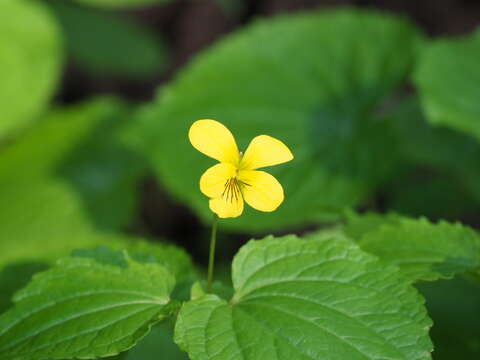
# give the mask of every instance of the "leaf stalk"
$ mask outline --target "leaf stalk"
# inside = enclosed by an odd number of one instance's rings
[[[214,213],[212,224],[211,236],[210,241],[210,245],[209,258],[208,269],[207,292],[211,294],[212,288],[213,276],[215,257],[215,252],[217,232],[218,218],[219,217],[215,214]]]

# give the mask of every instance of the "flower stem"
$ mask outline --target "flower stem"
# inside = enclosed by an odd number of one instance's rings
[[[216,240],[217,230],[218,218],[216,214],[215,213],[213,217],[212,226],[210,244],[209,260],[208,267],[208,276],[207,293],[211,293],[212,289],[213,273],[214,268],[215,254]]]

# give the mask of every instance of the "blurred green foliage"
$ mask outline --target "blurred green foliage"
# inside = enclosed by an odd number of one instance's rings
[[[169,3],[174,0],[74,0],[80,3],[87,4],[89,5],[107,8],[121,8],[140,7],[157,4]]]
[[[440,39],[435,41],[425,48],[420,59],[418,68],[415,74],[415,82],[419,90],[419,94],[425,109],[428,120],[434,124],[446,126],[466,133],[480,140],[480,126],[478,120],[480,116],[480,90],[478,84],[480,80],[480,68],[477,63],[480,56],[480,29],[464,38]]]
[[[426,299],[426,305],[430,315],[434,322],[431,332],[432,341],[435,343],[434,360],[471,359],[479,358],[480,354],[480,327],[478,320],[480,313],[480,289],[479,282],[457,276],[454,280],[422,283],[417,286]]]
[[[49,1],[49,3],[63,28],[68,54],[79,68],[86,72],[99,77],[113,76],[130,79],[142,80],[155,75],[161,74],[166,68],[168,56],[166,46],[160,35],[155,33],[148,27],[139,22],[132,19],[118,16],[109,12],[83,6],[77,6],[63,0]]]
[[[112,232],[123,229],[130,223],[136,212],[137,186],[139,178],[144,174],[145,165],[140,156],[136,155],[130,140],[131,136],[126,136],[125,131],[130,134],[133,129],[129,107],[114,99],[102,98],[68,108],[53,110],[17,142],[3,149],[0,161],[0,235],[1,241],[0,265],[18,261],[45,260],[53,261],[60,256],[66,255],[73,248],[116,243],[119,237]]]
[[[41,112],[45,109],[56,90],[63,60],[60,30],[54,18],[48,11],[41,2],[30,0],[2,0],[0,4],[0,105],[1,112],[0,129],[0,145],[7,136],[17,133],[38,117]]]
[[[433,126],[426,119],[420,103],[415,97],[406,97],[388,116],[396,135],[398,145],[396,149],[400,161],[397,166],[397,173],[385,186],[385,193],[390,209],[417,216],[426,215],[432,218],[448,218],[453,220],[474,212],[480,203],[480,186],[477,180],[480,176],[480,165],[478,161],[480,154],[480,144],[474,137],[443,126]]]

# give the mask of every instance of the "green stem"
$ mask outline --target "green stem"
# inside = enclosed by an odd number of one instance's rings
[[[207,293],[211,293],[212,289],[213,273],[214,268],[215,254],[216,240],[217,230],[218,218],[216,214],[214,214],[212,225],[210,244],[209,260],[208,267],[208,278]]]

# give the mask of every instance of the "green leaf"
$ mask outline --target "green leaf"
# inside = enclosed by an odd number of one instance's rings
[[[418,287],[420,291],[426,298],[426,304],[429,315],[433,318],[434,325],[431,330],[431,336],[435,345],[434,360],[471,359],[475,359],[480,358],[480,325],[478,321],[480,317],[480,288],[479,284],[469,280],[458,277],[452,280],[445,280],[433,282],[420,283]]]
[[[27,0],[5,0],[0,2],[0,107],[1,111],[0,128],[0,141],[7,136],[15,133],[22,129],[42,112],[50,100],[56,88],[61,69],[62,58],[59,31],[53,18],[40,2]]]
[[[174,245],[163,243],[154,243],[143,241],[133,241],[126,247],[134,260],[145,263],[156,263],[162,265],[174,275],[176,279],[177,286],[173,295],[176,298],[186,299],[192,283],[197,280],[198,276],[197,272],[194,266],[190,255],[184,250]]]
[[[174,285],[174,278],[161,266],[154,264],[141,264],[131,260],[125,252],[126,267],[103,264],[89,258],[68,258],[58,262],[57,266],[53,269],[35,276],[32,282],[14,296],[16,306],[0,317],[0,351],[2,359],[31,360],[41,359],[90,358],[112,356],[131,347],[140,339],[148,333],[150,327],[164,317],[168,309],[169,295]]]
[[[74,250],[73,256],[87,257],[101,259],[106,263],[115,264],[120,266],[124,265],[124,258],[121,250],[126,249],[132,259],[138,262],[147,264],[152,263],[159,264],[170,272],[176,278],[176,288],[172,296],[176,299],[187,299],[190,288],[193,283],[198,277],[197,272],[188,253],[179,247],[166,243],[161,243],[153,239],[149,242],[139,238],[127,237],[122,237],[118,236],[118,240],[107,246],[102,245],[95,248]],[[114,248],[116,251],[109,250]]]
[[[435,41],[426,48],[421,57],[415,77],[415,82],[419,90],[420,96],[428,119],[432,124],[443,125],[467,133],[480,139],[480,93],[480,88],[478,84],[480,80],[480,69],[478,65],[480,61],[480,30],[470,35],[462,38],[442,39]]]
[[[378,261],[346,240],[333,238],[317,240],[312,238],[303,240],[291,235],[277,239],[270,237],[260,241],[251,241],[239,251],[233,262],[233,280],[235,294],[229,303],[212,294],[184,304],[179,314],[175,331],[175,340],[189,355],[192,360],[241,359],[245,360],[268,359],[327,359],[331,360],[358,359],[430,359],[431,344],[428,336],[429,320],[423,307],[423,301],[414,289],[400,276],[395,268]]]
[[[193,282],[197,280],[198,275],[190,256],[181,248],[152,239],[156,243],[148,242],[143,239],[117,234],[105,234],[91,231],[91,233],[85,232],[84,236],[69,236],[69,241],[65,243],[64,238],[56,238],[56,242],[49,239],[45,241],[33,241],[19,246],[18,242],[8,242],[0,247],[2,254],[0,258],[0,313],[10,307],[13,293],[24,287],[36,272],[49,268],[58,258],[67,256],[72,252],[72,256],[92,258],[105,264],[121,266],[127,266],[123,253],[124,248],[128,251],[131,258],[140,263],[150,264],[154,263],[160,265],[170,272],[176,279],[176,285],[171,297],[180,300],[188,299],[189,290]]]
[[[403,217],[397,213],[382,214],[371,212],[366,213],[361,215],[351,210],[345,211],[345,219],[346,223],[343,228],[344,233],[350,238],[357,240],[367,233],[371,231],[377,230],[381,226],[387,224],[396,225],[400,222]]]
[[[0,236],[13,242],[24,241],[21,234],[30,234],[37,237],[48,237],[48,233],[56,229],[63,229],[62,236],[69,236],[84,223],[88,222],[102,230],[116,230],[129,224],[136,208],[138,182],[145,171],[145,163],[126,139],[125,133],[131,132],[130,109],[116,99],[100,98],[67,108],[54,110],[40,123],[18,141],[3,151],[0,160],[0,197],[5,200],[0,204]]]
[[[395,215],[383,219],[380,215],[371,214],[364,217],[353,216],[354,221],[353,228],[359,229],[363,226],[365,231],[347,230],[351,237],[355,239],[363,250],[374,254],[383,260],[399,266],[401,271],[409,280],[414,281],[422,280],[431,281],[441,278],[451,278],[456,274],[474,270],[480,267],[480,235],[472,229],[457,223],[450,223],[443,221],[433,224],[424,218],[416,219],[402,218]],[[350,229],[353,225],[347,224],[346,228]]]
[[[144,79],[160,74],[165,70],[167,63],[167,52],[163,41],[160,35],[154,33],[152,29],[129,18],[123,18],[104,11],[74,5],[63,0],[59,0],[50,3],[62,26],[65,33],[67,49],[74,63],[83,70],[97,76],[113,76],[137,79]],[[126,52],[135,55],[125,56]]]
[[[228,126],[236,136],[240,149],[244,150],[253,137],[260,134],[268,134],[281,140],[290,147],[295,157],[292,162],[268,169],[284,185],[286,200],[276,212],[266,214],[247,209],[241,217],[225,223],[225,227],[240,230],[261,230],[284,227],[337,218],[340,209],[357,204],[390,172],[394,160],[391,156],[393,143],[387,123],[378,119],[374,112],[383,99],[399,86],[408,73],[420,38],[416,29],[403,19],[381,13],[343,9],[332,11],[313,12],[262,20],[227,38],[202,54],[169,86],[160,90],[157,102],[145,114],[145,139],[151,138],[151,146],[148,150],[160,181],[179,201],[192,207],[207,222],[211,217],[207,200],[198,190],[198,178],[214,162],[192,148],[187,139],[188,128],[195,119],[214,118]]]
[[[0,265],[26,260],[45,259],[53,260],[61,256],[66,256],[68,252],[75,248],[95,246],[99,244],[107,244],[117,241],[117,237],[101,233],[94,227],[74,192],[66,185],[58,181],[39,179],[19,179],[18,183],[1,184],[0,189],[2,201],[0,207]]]
[[[101,7],[108,8],[120,8],[139,7],[157,4],[169,3],[174,0],[75,0],[79,3],[82,3],[88,5]]]

